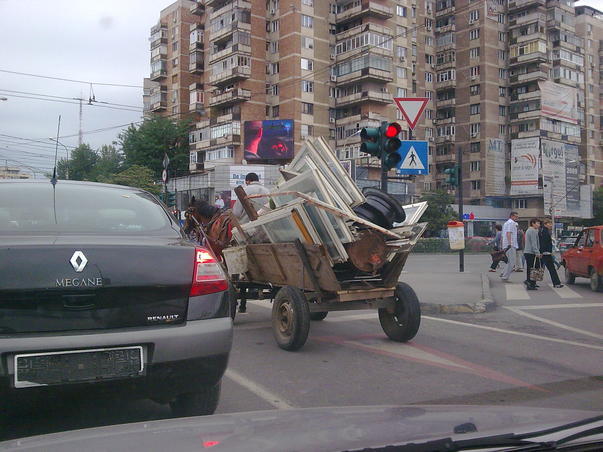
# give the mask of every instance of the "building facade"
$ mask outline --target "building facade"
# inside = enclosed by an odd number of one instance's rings
[[[407,138],[409,132],[391,98],[396,97],[426,97],[431,100],[412,137],[429,143],[429,176],[419,176],[411,181],[391,181],[389,191],[412,198],[434,189],[456,190],[446,184],[444,170],[455,165],[457,150],[463,152],[463,190],[468,204],[517,209],[523,216],[545,214],[559,202],[559,188],[546,181],[553,175],[539,160],[529,189],[524,188],[513,152],[529,142],[550,150],[568,146],[568,170],[578,172],[580,185],[600,186],[603,182],[600,93],[602,22],[599,11],[586,7],[574,7],[572,0],[426,0],[421,2],[384,0],[340,0],[332,3],[315,0],[218,0],[180,1],[162,11],[160,22],[151,30],[151,72],[148,102],[150,111],[165,115],[195,114],[195,126],[190,135],[191,151],[190,170],[204,173],[222,165],[255,164],[285,164],[289,155],[255,154],[249,151],[257,144],[257,129],[244,130],[248,122],[266,121],[263,130],[278,121],[290,122],[293,140],[290,146],[297,151],[306,136],[326,136],[341,160],[348,160],[359,186],[378,185],[380,166],[378,160],[360,153],[360,128],[379,126],[382,121],[400,121],[403,126],[402,138]],[[567,117],[554,112],[556,102],[547,95],[559,88],[575,98],[575,112]]]

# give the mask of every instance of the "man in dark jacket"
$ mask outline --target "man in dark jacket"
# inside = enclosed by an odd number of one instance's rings
[[[540,251],[542,255],[542,262],[548,269],[551,279],[555,288],[560,288],[564,286],[561,283],[554,264],[553,251],[553,243],[551,233],[553,225],[552,220],[546,218],[543,222],[543,226],[540,230],[539,235]]]

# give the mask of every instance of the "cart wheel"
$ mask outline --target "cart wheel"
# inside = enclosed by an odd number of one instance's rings
[[[300,349],[305,343],[308,336],[310,324],[310,315],[308,303],[302,291],[292,286],[284,286],[278,292],[273,303],[272,314],[272,328],[275,339],[279,347],[285,350],[292,351]]]
[[[314,321],[320,321],[326,318],[328,314],[328,310],[327,312],[311,312],[310,315],[310,319]]]
[[[385,308],[381,308],[378,312],[381,325],[387,336],[394,341],[403,342],[409,341],[417,334],[420,324],[421,317],[419,300],[415,292],[408,284],[402,283],[398,283],[394,293],[395,299],[395,312],[391,313]]]

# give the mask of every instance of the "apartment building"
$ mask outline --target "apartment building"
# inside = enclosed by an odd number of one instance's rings
[[[523,215],[543,215],[552,191],[541,170],[534,178],[536,185],[527,190],[513,188],[519,173],[513,169],[512,148],[527,144],[526,138],[546,147],[575,146],[579,156],[571,160],[582,184],[602,184],[600,92],[601,30],[600,12],[587,7],[574,8],[572,0],[426,0],[421,2],[384,0],[339,0],[331,3],[314,0],[222,0],[180,1],[165,9],[152,33],[152,71],[150,80],[160,84],[151,88],[150,110],[167,115],[192,112],[198,115],[191,137],[191,172],[206,172],[222,165],[286,163],[293,152],[256,154],[250,151],[258,140],[258,127],[263,126],[264,134],[281,121],[292,134],[291,149],[298,151],[305,136],[326,136],[342,161],[346,160],[360,186],[379,185],[379,161],[360,153],[360,128],[378,126],[381,121],[400,121],[403,126],[402,139],[410,134],[393,102],[392,97],[425,97],[432,99],[411,138],[429,141],[429,176],[418,177],[413,181],[391,181],[390,192],[411,197],[433,189],[455,190],[446,185],[444,171],[455,164],[457,150],[464,152],[463,187],[467,204],[519,209]],[[551,99],[544,95],[559,86],[575,92],[577,117],[550,116]],[[176,57],[171,37],[178,36],[180,52]],[[273,121],[248,127],[253,121]]]

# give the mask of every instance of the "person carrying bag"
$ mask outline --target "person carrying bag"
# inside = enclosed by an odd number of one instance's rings
[[[536,218],[530,219],[530,224],[525,236],[525,242],[524,253],[526,261],[526,279],[524,282],[528,290],[536,290],[538,287],[532,273],[533,270],[540,269],[540,248],[538,231],[540,226],[540,220]],[[534,273],[534,277],[540,277],[539,281],[542,281],[542,274]]]

